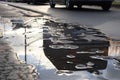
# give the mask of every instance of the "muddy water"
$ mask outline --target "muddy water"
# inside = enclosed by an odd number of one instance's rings
[[[40,18],[36,18],[31,20],[30,21],[28,17],[28,23],[25,24],[27,25],[22,26],[20,22],[20,24],[13,24],[10,22],[0,25],[5,27],[1,29],[5,30],[4,35],[5,40],[9,42],[15,51],[18,55],[18,56],[22,61],[27,63],[29,64],[33,64],[36,68],[39,74],[39,80],[69,80],[119,80],[120,76],[119,77],[120,71],[120,47],[119,49],[120,42],[118,41],[110,41],[106,41],[106,36],[98,30],[92,28],[88,29],[89,28],[84,28],[84,25],[75,25],[71,24],[61,23],[56,22],[46,19]],[[91,44],[91,42],[94,38],[93,44],[94,42],[94,45]],[[89,33],[85,32],[85,29],[87,29]],[[81,30],[81,32],[77,31],[78,29]],[[78,26],[82,27],[81,28],[81,29],[78,28]],[[79,37],[83,37],[80,40]],[[80,34],[78,33],[83,32]],[[76,29],[73,28],[76,27]],[[68,27],[66,28],[63,27]],[[76,36],[73,35],[78,35]],[[90,35],[95,35],[93,36]],[[25,43],[26,40],[26,45]],[[81,41],[82,43],[79,42]],[[109,43],[109,42],[110,42],[110,46]]]

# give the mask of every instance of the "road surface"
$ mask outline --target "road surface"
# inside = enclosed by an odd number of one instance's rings
[[[38,17],[40,18],[34,16],[33,22],[30,23],[33,28],[27,29],[31,33],[26,33],[28,37],[28,42],[30,42],[35,39],[35,42],[37,38],[37,42],[28,46],[27,55],[27,60],[30,64],[34,64],[38,72],[39,74],[40,72],[39,79],[40,80],[83,80],[119,80],[120,69],[119,60],[119,46],[116,46],[117,43],[111,47],[111,52],[108,53],[111,55],[113,55],[113,57],[109,56],[107,57],[101,56],[92,56],[93,60],[94,58],[98,61],[101,60],[105,63],[98,67],[101,67],[101,71],[96,69],[92,71],[70,71],[64,70],[66,71],[60,71],[56,69],[56,68],[46,57],[44,53],[42,45],[43,45],[42,32],[41,32],[43,28],[45,32],[46,31],[49,30],[49,25],[47,26],[41,23],[45,22],[44,21],[43,17]],[[52,21],[54,18],[56,22],[57,20],[59,24],[59,26],[61,25],[59,22],[63,22],[75,24],[80,24],[89,27],[97,27],[102,29],[100,30],[105,30],[105,27],[107,27],[106,29],[106,30],[110,30],[112,31],[114,29],[107,29],[112,24],[113,26],[115,22],[116,26],[119,25],[119,10],[117,9],[110,9],[112,10],[107,12],[101,11],[102,10],[98,7],[95,7],[87,9],[86,8],[80,9],[76,9],[71,11],[67,10],[62,6],[57,6],[57,8],[55,9],[51,9],[50,10],[49,5],[28,5],[24,3],[9,3],[20,7],[28,8],[28,11],[23,11],[16,9],[16,11],[29,14],[30,13],[30,9],[35,12],[41,13],[43,15],[51,15],[52,17]],[[24,29],[18,28],[15,30],[12,30],[11,34],[7,34],[8,38],[7,40],[11,42],[11,46],[12,45],[16,48],[15,50],[17,54],[18,52],[19,57],[23,59],[24,61]],[[94,63],[90,61],[91,62],[88,62],[84,65],[80,64],[77,65],[77,68],[80,69],[86,68],[85,65],[88,65],[87,67],[90,68],[92,68],[90,67],[96,64]],[[74,61],[75,56],[71,55],[68,55],[64,56],[64,57],[72,59],[73,57],[73,62],[69,61],[67,61],[68,64],[72,64],[75,60]],[[71,49],[72,50],[68,53],[75,53],[75,51]],[[115,55],[117,60],[112,59]],[[52,54],[60,54],[56,52]],[[98,9],[93,9],[93,8],[97,8]],[[30,17],[27,19],[31,18],[33,17]],[[47,19],[48,21],[49,23],[49,19]],[[105,25],[109,25],[108,26],[104,26]],[[24,18],[25,16],[25,14],[24,13]],[[10,30],[7,31],[11,31],[11,28]],[[102,26],[104,27],[102,28],[101,28]],[[116,30],[118,29],[116,28],[115,28]],[[102,64],[97,64],[100,65]]]
[[[45,14],[50,15],[55,19],[58,21],[60,21],[68,23],[79,24],[86,25],[88,27],[94,27],[99,29],[103,32],[107,34],[107,36],[112,37],[110,38],[120,40],[120,35],[119,37],[120,31],[119,33],[120,27],[119,28],[120,23],[120,9],[112,8],[111,7],[110,11],[102,11],[101,7],[89,6],[83,6],[83,8],[82,9],[78,9],[76,8],[73,10],[66,10],[65,6],[61,5],[56,5],[56,8],[52,9],[53,8],[50,8],[48,4],[38,5],[29,5],[25,3],[9,3],[15,5],[16,5],[20,7],[22,7],[35,11]]]

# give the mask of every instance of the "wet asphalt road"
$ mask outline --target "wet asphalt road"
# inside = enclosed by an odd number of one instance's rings
[[[52,9],[53,8],[50,8],[48,4],[38,5],[29,5],[25,3],[13,3],[11,4],[15,5],[29,9],[34,11],[41,12],[39,13],[50,15],[55,19],[62,22],[71,23],[86,25],[88,27],[94,27],[99,29],[103,32],[107,34],[107,36],[108,36],[114,39],[120,39],[120,35],[119,37],[120,31],[119,33],[120,27],[119,28],[120,23],[119,23],[120,21],[120,9],[118,8],[111,8],[110,11],[102,11],[101,7],[87,6],[83,6],[83,8],[82,9],[78,9],[76,8],[72,10],[66,10],[65,6],[61,5],[56,5],[56,8]]]
[[[50,26],[51,25],[47,25],[47,26],[42,24],[44,21],[44,19],[40,18],[36,18],[32,20],[34,21],[29,23],[33,28],[28,29],[28,33],[29,32],[27,36],[29,40],[28,39],[28,43],[32,41],[33,40],[36,42],[28,46],[27,55],[28,62],[35,65],[37,69],[37,70],[40,74],[40,78],[38,79],[44,80],[48,80],[49,77],[49,80],[80,80],[110,80],[108,79],[115,80],[119,80],[119,75],[114,75],[117,73],[119,74],[119,62],[117,61],[111,60],[112,57],[108,56],[109,57],[105,57],[93,56],[93,58],[100,59],[100,60],[103,59],[102,61],[106,63],[104,64],[102,64],[102,66],[104,70],[100,70],[100,76],[99,74],[98,76],[99,72],[97,74],[97,70],[92,72],[93,74],[88,73],[90,72],[83,71],[79,72],[59,71],[56,72],[56,68],[51,63],[45,56],[43,51],[42,42],[45,39],[40,37],[42,37],[42,28],[44,34],[44,28],[45,30],[45,35],[47,30],[51,30],[50,28],[46,28]],[[8,29],[7,40],[13,43],[10,44],[12,44],[17,52],[20,58],[24,59],[24,29],[18,28],[16,30],[12,30],[13,31],[10,35]],[[118,61],[119,59],[119,47],[117,47],[117,49],[114,50],[117,52],[114,52],[118,54],[113,54],[112,49],[111,52],[112,53],[111,55],[117,55]],[[75,67],[79,69],[81,68],[85,68],[85,66],[80,64],[79,64]],[[70,63],[76,62],[75,59],[69,59],[73,61],[67,61],[67,64],[72,64]],[[65,57],[68,58],[73,58],[76,56],[72,55],[66,55]],[[95,64],[93,63],[89,62],[85,64],[89,65],[86,67],[92,66]],[[54,35],[60,35],[60,33],[54,33],[54,31],[53,30]],[[52,54],[58,54],[59,52],[61,53],[58,48],[58,53],[56,52]],[[70,49],[71,54],[73,53],[74,54],[76,52],[71,50]],[[51,50],[49,53],[49,51],[45,54],[52,53]],[[61,23],[58,23],[59,27],[61,25],[62,27]],[[116,46],[116,45],[112,47],[115,48],[116,48]],[[63,39],[64,37],[61,33],[62,37]],[[67,47],[70,48],[69,44]],[[60,19],[56,21],[61,21]],[[84,26],[87,24],[83,24]],[[73,27],[69,27],[69,29],[71,28]],[[55,50],[53,49],[53,51],[57,51]],[[113,75],[112,77],[109,75]],[[28,18],[27,18],[28,20],[30,19]],[[67,19],[66,22],[68,22]],[[88,25],[87,25],[88,27],[90,26]],[[119,43],[118,41],[117,45]],[[53,24],[55,23],[50,23]],[[56,36],[59,37],[61,36]],[[60,57],[63,55],[59,56]],[[86,75],[81,75],[84,74]],[[20,12],[19,10],[18,12]],[[11,31],[11,29],[9,30]],[[110,55],[110,51],[109,54]],[[64,9],[63,10],[64,12]],[[24,15],[25,17],[25,14]],[[39,23],[36,23],[37,22]],[[40,26],[37,26],[38,25]],[[13,41],[14,40],[16,41]],[[59,40],[58,41],[59,43]],[[50,49],[50,46],[49,47]]]
[[[12,18],[20,18],[21,16],[21,14],[17,12],[19,10],[16,10],[16,9],[12,7],[8,7],[8,5],[4,4],[0,4],[0,80],[37,80],[37,75],[35,71],[35,68],[31,65],[21,61],[18,57],[18,56],[15,52],[11,46],[9,41],[6,40],[10,37],[7,37],[7,31],[10,36],[9,30],[10,32],[10,28],[12,28],[11,25],[12,27],[10,20]],[[10,41],[13,42],[17,42],[15,41]],[[13,34],[12,36],[14,37]]]

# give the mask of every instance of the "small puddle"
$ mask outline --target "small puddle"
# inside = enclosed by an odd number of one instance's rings
[[[108,41],[106,35],[98,30],[98,29],[84,27],[83,25],[76,25],[56,22],[48,19],[40,18],[33,18],[35,19],[27,18],[25,20],[17,19],[11,19],[11,21],[5,24],[1,23],[0,26],[4,26],[5,27],[1,27],[4,32],[4,36],[3,38],[10,43],[10,44],[14,49],[20,59],[24,62],[31,64],[33,64],[36,68],[39,74],[41,80],[47,80],[49,77],[49,80],[57,80],[59,77],[59,80],[67,80],[65,79],[74,80],[79,80],[77,79],[86,80],[119,80],[120,68],[120,41]],[[113,77],[109,76],[113,74]],[[26,23],[23,25],[24,21]]]

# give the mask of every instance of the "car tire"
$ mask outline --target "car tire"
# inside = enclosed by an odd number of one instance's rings
[[[32,1],[33,5],[36,5],[37,3],[38,2],[34,0]]]
[[[27,2],[27,4],[30,4],[30,2]]]
[[[82,7],[82,5],[76,5],[78,6],[76,7],[81,9]]]
[[[55,3],[53,3],[53,0],[50,0],[49,3],[51,8],[55,8]]]
[[[31,0],[27,0],[27,4],[31,4]]]
[[[66,0],[66,3],[65,4],[67,9],[73,9],[73,5],[74,6],[72,2],[70,0]]]
[[[101,6],[104,11],[107,11],[111,8],[112,2],[108,2],[108,4],[106,1],[106,4],[104,4]]]
[[[33,5],[37,5],[37,3],[33,2],[32,3]]]

